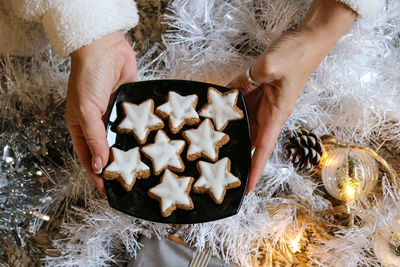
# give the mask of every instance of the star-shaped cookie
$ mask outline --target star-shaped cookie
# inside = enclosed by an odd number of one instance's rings
[[[152,198],[158,200],[160,203],[160,209],[162,217],[167,217],[177,208],[188,210],[192,210],[194,206],[192,200],[189,195],[194,178],[190,177],[179,177],[170,171],[166,170],[163,175],[161,179],[160,184],[148,190],[148,195]]]
[[[122,121],[117,127],[117,131],[123,133],[132,133],[138,142],[140,144],[144,144],[150,131],[155,130],[162,129],[164,125],[163,121],[153,113],[154,109],[154,101],[151,99],[149,99],[138,105],[131,103],[127,102],[123,102],[122,106],[125,117]]]
[[[190,162],[202,156],[211,161],[217,161],[218,157],[219,148],[225,144],[229,141],[229,135],[221,132],[215,131],[211,122],[209,119],[205,119],[198,127],[197,129],[193,129],[187,130],[182,133],[183,137],[185,138],[189,145],[187,153],[187,158]]]
[[[211,163],[200,161],[196,164],[200,174],[200,178],[196,182],[193,187],[193,191],[197,193],[208,193],[214,201],[215,203],[220,204],[223,202],[226,191],[228,189],[239,187],[241,185],[241,181],[235,176],[230,172],[230,159],[226,157],[215,163]]]
[[[171,90],[168,94],[167,102],[156,108],[156,114],[165,119],[165,118],[169,118],[169,127],[172,133],[175,134],[179,132],[182,127],[186,124],[191,125],[197,125],[200,121],[199,116],[195,109],[199,98],[195,95],[182,96],[172,91]]]
[[[227,125],[229,121],[243,119],[243,112],[236,105],[238,94],[238,90],[234,89],[222,94],[214,88],[210,87],[207,95],[208,103],[199,111],[199,115],[205,117],[210,118],[213,120],[215,127],[218,131],[222,131]]]
[[[117,179],[119,180],[121,184],[127,191],[131,190],[137,178],[148,178],[150,175],[150,168],[144,163],[141,160],[138,146],[127,151],[126,152],[112,146],[111,151],[111,163],[106,168],[103,173],[103,177],[110,180]]]
[[[180,156],[184,148],[185,144],[184,140],[170,140],[163,130],[159,130],[155,138],[155,143],[147,145],[141,148],[142,153],[147,157],[152,160],[153,166],[153,170],[155,175],[159,175],[163,170],[169,168],[174,171],[178,172],[182,172],[185,167]]]

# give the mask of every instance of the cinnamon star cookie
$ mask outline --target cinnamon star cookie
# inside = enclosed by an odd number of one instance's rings
[[[199,98],[195,95],[182,96],[172,91],[171,90],[168,94],[167,102],[160,106],[156,108],[156,114],[165,119],[165,118],[169,118],[169,127],[172,133],[175,134],[179,132],[182,127],[186,124],[191,125],[197,125],[200,121],[199,116],[195,109]]]
[[[220,204],[223,202],[226,191],[228,189],[239,187],[241,185],[241,181],[235,176],[230,172],[230,159],[226,157],[215,163],[211,163],[200,161],[196,164],[200,174],[200,178],[196,182],[193,187],[193,191],[197,193],[208,193],[214,201],[215,203]]]
[[[187,210],[191,210],[194,206],[192,200],[189,195],[194,178],[190,177],[179,177],[170,171],[166,170],[163,175],[159,184],[153,188],[149,189],[148,194],[151,198],[158,200],[160,203],[160,209],[162,217],[167,217],[171,215],[172,212],[178,208]]]
[[[205,117],[210,118],[213,120],[215,127],[218,131],[222,131],[227,125],[229,121],[242,119],[244,115],[242,111],[236,106],[238,94],[238,90],[236,89],[229,91],[225,93],[221,93],[214,88],[210,87],[207,95],[208,103],[199,111],[199,115]]]
[[[197,129],[192,129],[184,131],[182,135],[188,143],[187,160],[192,161],[202,156],[211,161],[217,161],[218,157],[219,148],[225,144],[229,141],[229,135],[221,132],[215,131],[211,122],[209,119],[205,119],[198,127]]]
[[[126,191],[130,191],[132,188],[137,178],[148,178],[150,175],[150,168],[144,163],[140,159],[140,155],[138,147],[130,149],[126,152],[112,146],[111,151],[111,163],[106,168],[102,174],[104,178],[109,180],[118,179],[119,181]]]
[[[162,129],[164,125],[163,121],[153,113],[154,109],[154,101],[151,99],[149,99],[138,105],[131,103],[127,102],[123,102],[122,106],[125,117],[122,121],[117,127],[117,131],[123,133],[132,133],[140,145],[146,142],[148,134],[153,130]]]
[[[170,140],[163,130],[159,130],[155,138],[155,143],[147,145],[141,148],[141,150],[145,156],[152,160],[153,166],[153,170],[155,175],[159,175],[164,169],[170,168],[174,171],[178,172],[182,172],[185,167],[180,156],[184,148],[185,144],[184,140]]]

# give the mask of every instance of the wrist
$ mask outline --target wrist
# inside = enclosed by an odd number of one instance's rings
[[[312,32],[317,31],[318,33],[320,29],[324,29],[334,34],[343,34],[343,28],[345,32],[349,26],[353,23],[357,15],[350,7],[336,0],[313,0],[313,1],[308,11],[306,16],[300,25],[300,29],[305,29]]]
[[[70,54],[72,60],[80,59],[85,57],[93,51],[96,50],[105,50],[109,51],[112,47],[115,47],[124,42],[126,42],[126,40],[123,34],[119,31],[116,32],[112,33],[111,33],[105,36],[98,40],[93,41],[93,42],[88,45],[83,46],[78,49],[74,51]]]
[[[335,0],[314,0],[305,18],[299,27],[298,31],[307,36],[307,40],[325,48],[329,51],[336,43],[340,37],[344,34],[354,21],[357,15],[351,8],[344,4]]]

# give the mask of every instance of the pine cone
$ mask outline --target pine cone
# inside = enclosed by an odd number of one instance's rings
[[[321,140],[313,133],[305,129],[303,129],[294,133],[293,137],[289,138],[286,144],[285,152],[288,159],[292,161],[293,165],[299,170],[309,171],[315,166],[319,165],[320,161],[323,151],[323,146]]]

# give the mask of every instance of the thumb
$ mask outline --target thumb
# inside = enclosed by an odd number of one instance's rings
[[[100,111],[96,106],[91,108],[89,107],[81,113],[79,120],[86,143],[90,151],[91,155],[91,161],[92,169],[95,174],[100,174],[103,167],[107,164],[109,155],[109,148],[106,136],[105,127],[102,120],[102,116]]]
[[[264,103],[258,112],[258,121],[260,125],[258,126],[256,138],[254,145],[255,149],[251,162],[251,168],[249,176],[249,180],[246,192],[247,193],[254,189],[255,186],[261,177],[263,173],[268,160],[272,153],[274,149],[282,127],[285,121],[285,117],[283,115],[275,113],[275,114],[265,112],[268,108],[265,102]]]
[[[121,70],[120,74],[120,78],[116,85],[117,89],[121,84],[126,83],[134,82],[138,80],[137,65],[136,57],[134,52],[132,48],[130,48],[130,50],[124,58],[123,60],[124,60]]]
[[[276,142],[280,132],[281,128],[279,124],[274,124],[261,128],[259,128],[256,142],[255,146],[255,150],[251,162],[251,167],[248,184],[246,191],[246,194],[253,190],[255,186],[261,177],[263,173],[268,160],[272,153]]]

